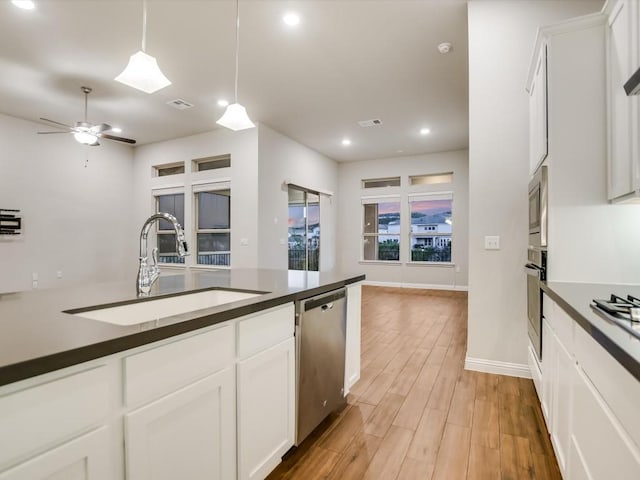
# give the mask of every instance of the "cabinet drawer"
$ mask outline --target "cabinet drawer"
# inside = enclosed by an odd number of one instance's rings
[[[50,448],[74,435],[85,431],[103,422],[107,414],[109,398],[109,387],[107,369],[103,366],[23,389],[0,397],[0,468],[26,456],[46,448]]]
[[[245,317],[238,322],[238,358],[243,359],[292,337],[294,333],[294,322],[295,310],[293,304],[286,305],[273,308],[252,316]]]
[[[640,447],[640,415],[638,415],[638,405],[640,405],[640,383],[626,370],[600,345],[594,340],[581,328],[576,328],[575,333],[575,350],[576,358],[583,371],[593,384],[613,413],[624,427],[637,446]]]
[[[171,392],[208,374],[220,370],[234,362],[235,354],[235,341],[233,325],[228,324],[214,330],[196,335],[151,349],[128,357],[124,359],[125,383],[125,401],[128,408],[154,399]]]

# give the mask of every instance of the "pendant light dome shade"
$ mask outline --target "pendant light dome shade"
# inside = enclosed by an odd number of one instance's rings
[[[227,106],[223,115],[215,123],[235,131],[254,128],[255,124],[251,121],[246,111],[245,107],[238,103],[239,53],[239,28],[240,24],[239,7],[239,0],[236,0],[236,26],[235,59],[235,86],[234,90],[235,94],[235,102]]]
[[[247,129],[255,127],[255,125],[248,116],[245,107],[238,103],[235,103],[228,105],[223,115],[216,123],[231,130],[236,131]]]
[[[142,39],[141,46],[141,50],[131,56],[127,65],[121,74],[114,78],[116,81],[149,94],[153,93],[172,84],[161,71],[154,56],[146,55],[146,33],[147,15],[146,0],[143,0]]]
[[[139,51],[130,57],[128,64],[122,73],[115,78],[115,80],[126,85],[137,89],[149,94],[153,93],[172,84],[161,71],[155,58],[142,51]]]

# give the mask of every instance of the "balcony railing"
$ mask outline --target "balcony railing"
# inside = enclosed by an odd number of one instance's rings
[[[306,252],[304,248],[291,248],[288,253],[288,266],[289,270],[305,270],[305,262]],[[314,271],[319,271],[319,248],[310,248],[308,251],[308,266],[307,270]]]

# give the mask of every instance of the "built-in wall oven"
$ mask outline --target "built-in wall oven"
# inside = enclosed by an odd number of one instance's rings
[[[547,269],[547,202],[548,188],[547,167],[543,165],[535,173],[529,185],[529,243],[525,268],[527,275],[527,303],[528,333],[539,361],[541,360],[542,352],[542,301],[541,282],[546,281]]]

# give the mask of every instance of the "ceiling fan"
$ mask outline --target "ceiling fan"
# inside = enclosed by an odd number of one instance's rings
[[[136,140],[117,136],[106,133],[113,129],[113,127],[105,123],[93,125],[87,121],[87,113],[88,95],[93,89],[84,85],[81,89],[85,96],[85,110],[84,121],[77,122],[72,126],[41,117],[40,120],[47,122],[53,126],[68,129],[65,131],[58,131],[36,132],[39,134],[48,134],[69,133],[73,134],[76,141],[84,145],[93,146],[98,146],[101,138],[132,144],[136,144]]]

